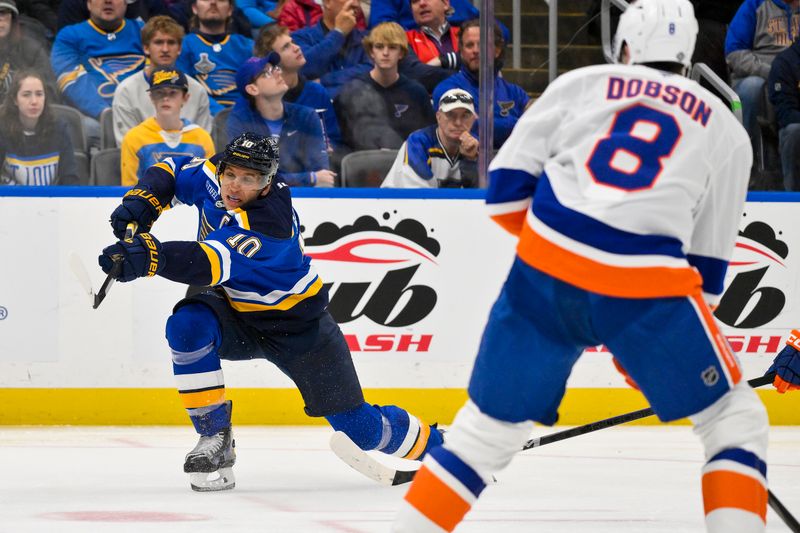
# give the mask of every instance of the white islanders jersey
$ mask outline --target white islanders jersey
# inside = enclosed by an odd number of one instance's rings
[[[735,241],[744,204],[752,161],[752,150],[748,136],[727,105],[689,78],[642,66],[602,65],[574,70],[556,79],[522,117],[491,164],[487,205],[494,220],[519,237],[518,256],[529,265],[583,289],[610,296],[637,298],[684,296],[704,293],[711,304],[722,293],[724,276]]]

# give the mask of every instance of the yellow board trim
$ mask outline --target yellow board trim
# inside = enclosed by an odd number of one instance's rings
[[[189,425],[188,419],[177,391],[173,389],[105,388],[43,389],[39,388],[0,388],[0,425]],[[225,388],[225,397],[235,402],[234,423],[241,425],[324,425],[324,419],[304,415],[302,398],[296,389]],[[568,390],[561,408],[560,425],[581,425],[647,407],[647,403],[639,392],[627,389],[586,388]],[[464,389],[365,389],[365,398],[370,403],[400,405],[423,420],[449,424],[468,396]],[[800,425],[800,391],[781,395],[773,390],[759,390],[758,394],[767,407],[771,425]],[[654,416],[635,423],[651,425],[659,423]],[[688,424],[686,419],[677,424]]]

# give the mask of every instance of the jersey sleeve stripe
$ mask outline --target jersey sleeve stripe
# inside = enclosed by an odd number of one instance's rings
[[[523,170],[517,169],[500,168],[489,171],[489,183],[486,196],[486,204],[499,204],[517,201],[530,198],[536,190],[539,178]]]
[[[634,298],[674,297],[699,294],[702,281],[698,273],[687,264],[683,267],[643,266],[629,267],[605,264],[577,254],[546,239],[533,230],[528,220],[523,225],[517,250],[518,255],[525,263],[554,277],[583,289],[610,296]]]
[[[231,263],[230,252],[223,244],[212,240],[200,242],[201,247],[208,257],[211,264],[212,276],[212,283],[209,285],[215,285],[220,284],[228,280],[230,276]]]
[[[174,178],[175,176],[174,168],[166,162],[165,161],[161,161],[161,162],[155,164],[154,166],[163,170],[167,172]]]

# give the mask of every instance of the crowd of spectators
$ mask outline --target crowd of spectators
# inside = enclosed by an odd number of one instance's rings
[[[281,154],[280,174],[292,186],[338,186],[341,162],[348,154],[365,150],[391,150],[403,162],[407,150],[419,150],[419,138],[426,135],[426,150],[441,155],[448,169],[434,161],[436,178],[425,186],[476,186],[468,168],[476,156],[478,11],[469,0],[205,0],[39,0],[22,16],[15,0],[0,0],[0,98],[7,127],[0,135],[3,184],[51,185],[89,183],[88,160],[107,150],[118,152],[119,169],[110,169],[124,186],[135,184],[143,169],[167,157],[181,155],[208,157],[231,138],[246,130],[277,138]],[[499,146],[529,100],[524,90],[503,80],[498,68],[495,146]],[[469,113],[459,99],[451,112],[435,112],[444,93],[452,94],[454,88],[470,98]],[[498,26],[498,67],[502,66],[504,27]],[[92,181],[114,183],[112,176],[96,176],[92,164]],[[467,125],[466,139],[452,133]]]

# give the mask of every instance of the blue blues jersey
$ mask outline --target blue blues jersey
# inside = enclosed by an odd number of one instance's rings
[[[278,320],[308,321],[317,317],[327,305],[327,291],[307,256],[303,253],[299,218],[292,206],[290,188],[277,176],[269,193],[242,208],[227,211],[222,202],[216,172],[217,155],[209,159],[183,157],[169,158],[149,168],[138,185],[150,190],[163,206],[183,204],[194,205],[199,211],[197,242],[172,241],[163,243],[165,266],[160,275],[177,282],[209,286],[221,286],[232,308],[242,314],[242,319],[256,327]]]
[[[123,80],[143,67],[145,58],[142,48],[140,34],[142,23],[136,20],[125,19],[117,30],[110,32],[103,31],[90,20],[63,28],[57,35],[51,51],[51,63],[57,78],[59,90],[66,96],[70,103],[86,115],[97,118],[104,109],[110,107],[116,87]]]
[[[238,34],[229,34],[218,42],[213,42],[198,33],[193,33],[186,36],[182,43],[182,49],[176,65],[179,69],[195,78],[207,91],[211,100],[212,114],[216,114],[220,110],[233,104],[238,94],[235,77],[238,69],[247,59],[253,55],[253,40]]]

